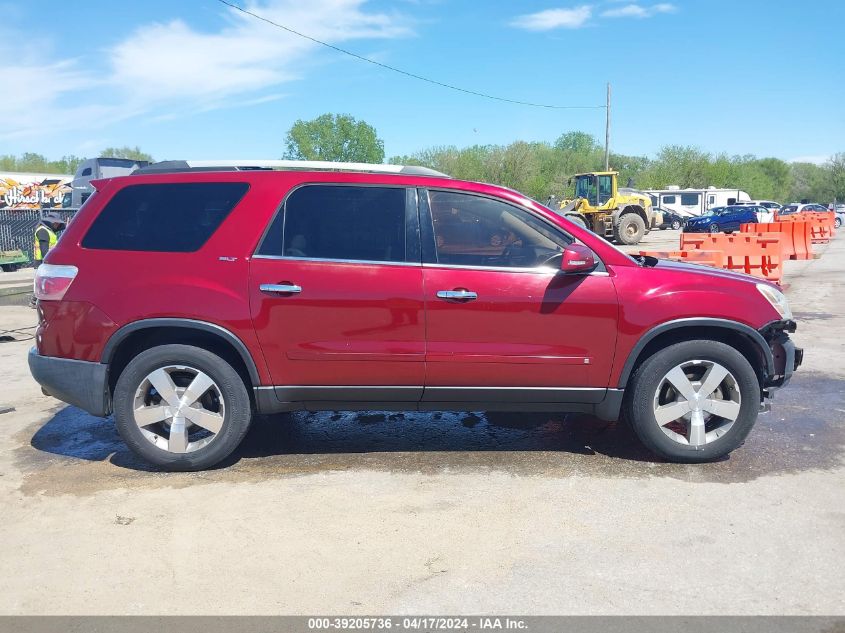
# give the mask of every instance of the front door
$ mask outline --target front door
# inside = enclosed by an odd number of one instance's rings
[[[419,401],[424,380],[425,324],[417,227],[416,190],[397,187],[316,184],[303,186],[290,194],[251,262],[250,289],[252,318],[279,398],[286,401]]]
[[[422,196],[421,219],[425,263],[423,269],[427,327],[427,375],[424,401],[474,400],[493,402],[516,401],[526,396],[536,401],[601,401],[610,374],[617,332],[618,306],[613,280],[602,270],[584,276],[560,274],[560,250],[573,239],[529,210],[492,198],[453,191],[433,190]]]

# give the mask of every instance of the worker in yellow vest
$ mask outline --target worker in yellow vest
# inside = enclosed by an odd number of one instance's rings
[[[36,267],[41,264],[49,251],[57,244],[58,238],[58,234],[65,228],[66,224],[64,220],[58,215],[54,213],[47,213],[40,221],[36,229],[34,239],[33,259],[35,260]]]

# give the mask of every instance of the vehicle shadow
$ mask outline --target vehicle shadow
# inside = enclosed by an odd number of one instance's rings
[[[698,466],[665,463],[646,450],[626,424],[604,422],[584,414],[427,412],[423,413],[365,412],[303,412],[257,417],[240,447],[218,466],[204,474],[205,479],[228,477],[228,473],[257,478],[354,469],[425,473],[498,470],[525,476],[563,476],[577,474],[611,477],[639,477],[668,476],[688,481],[737,482],[768,475],[841,467],[845,445],[845,381],[809,374],[797,377],[776,403],[775,412],[761,416],[745,445],[721,461]],[[32,435],[29,460],[51,461],[50,466],[96,462],[109,463],[125,472],[160,472],[128,451],[110,419],[98,419],[72,407],[63,407]],[[56,464],[55,455],[68,459]]]
[[[605,422],[584,414],[428,412],[424,413],[370,412],[296,412],[269,416],[257,416],[243,442],[235,452],[214,469],[226,469],[246,460],[274,458],[297,455],[420,453],[560,452],[576,455],[599,455],[626,460],[660,462],[640,445],[633,433],[625,424]],[[95,418],[73,407],[60,408],[33,436],[30,443],[38,451],[89,461],[108,461],[120,467],[145,471],[158,470],[135,457],[126,447],[116,430],[112,419]]]

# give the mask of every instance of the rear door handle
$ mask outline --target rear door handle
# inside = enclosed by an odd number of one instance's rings
[[[467,301],[476,300],[478,297],[477,293],[469,290],[442,290],[437,292],[437,297],[443,299],[450,300]]]
[[[302,287],[294,284],[261,284],[259,288],[261,292],[272,294],[294,294],[302,292]]]

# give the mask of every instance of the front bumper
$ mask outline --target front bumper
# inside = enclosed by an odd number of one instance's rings
[[[772,323],[763,328],[760,332],[766,340],[772,352],[774,370],[771,374],[766,376],[763,386],[768,391],[785,386],[790,380],[794,372],[799,368],[803,361],[803,349],[795,346],[787,333],[794,333],[796,329],[795,321],[785,320]]]
[[[29,351],[28,361],[32,376],[41,386],[45,393],[74,406],[78,407],[96,416],[105,417],[110,413],[110,402],[108,386],[108,366],[100,363],[39,355],[35,347]]]

